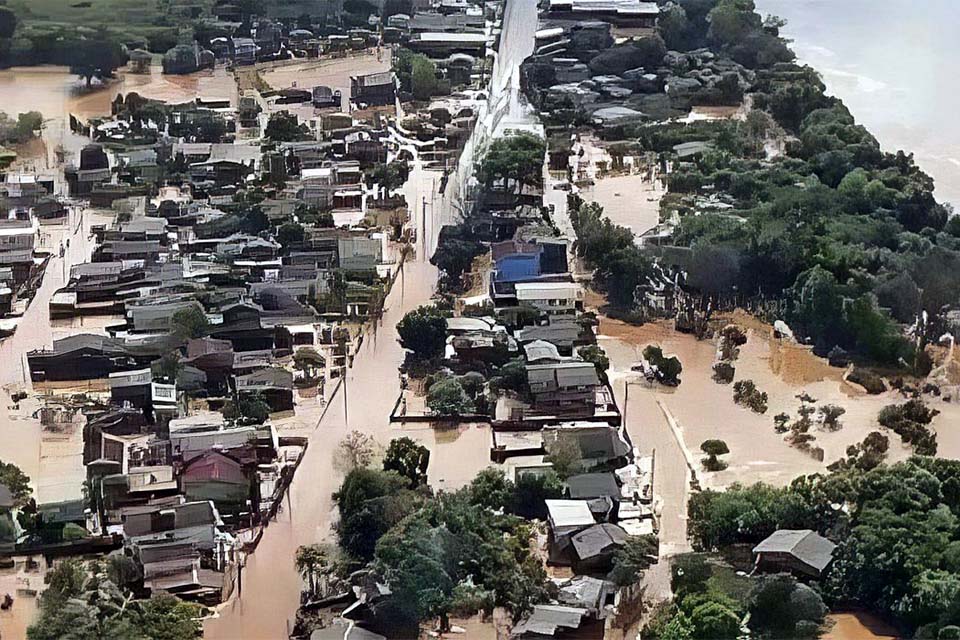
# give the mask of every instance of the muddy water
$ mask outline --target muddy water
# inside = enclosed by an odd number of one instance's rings
[[[13,116],[28,111],[40,111],[46,120],[43,136],[48,143],[48,158],[35,168],[48,168],[53,166],[52,149],[60,144],[69,152],[75,152],[89,141],[69,132],[69,115],[73,114],[83,119],[110,114],[112,102],[118,94],[136,92],[145,97],[175,103],[190,101],[198,96],[230,99],[236,105],[237,93],[233,76],[223,67],[184,76],[164,76],[159,66],[153,66],[149,74],[133,74],[124,69],[118,70],[116,80],[88,89],[80,79],[64,67],[42,67],[13,68],[0,71],[0,110]]]
[[[309,90],[318,85],[328,86],[335,91],[341,90],[342,108],[348,111],[351,85],[350,76],[364,75],[390,70],[390,56],[388,51],[384,51],[378,61],[376,53],[366,53],[343,59],[312,61],[278,66],[273,69],[261,72],[261,76],[272,88],[281,89],[296,87]]]
[[[597,179],[595,185],[583,190],[580,195],[589,202],[595,202],[603,206],[605,213],[614,224],[628,227],[638,237],[656,226],[659,222],[659,204],[664,192],[658,183],[653,183],[644,180],[644,176],[636,174]]]
[[[41,112],[46,118],[62,118],[70,114],[86,117],[109,114],[111,103],[118,94],[136,92],[145,97],[174,103],[190,101],[199,96],[225,98],[236,101],[236,90],[232,75],[224,67],[183,76],[162,75],[160,67],[153,66],[150,74],[133,74],[124,69],[117,71],[118,79],[105,85],[87,89],[78,77],[69,73],[67,67],[44,67],[14,68],[0,71],[0,92],[3,96],[2,111],[12,114],[33,110]]]
[[[848,613],[837,613],[828,615],[826,620],[829,630],[822,636],[822,640],[893,640],[899,637],[898,631],[869,612],[850,612]]]
[[[284,637],[295,616],[302,584],[294,566],[295,550],[301,545],[334,540],[332,526],[337,516],[332,497],[342,478],[335,460],[337,445],[352,429],[360,430],[372,436],[383,446],[399,435],[412,435],[431,447],[430,483],[442,488],[457,488],[485,465],[489,457],[489,435],[482,428],[466,427],[455,432],[405,431],[389,424],[389,416],[399,392],[398,366],[405,355],[397,341],[395,326],[406,312],[428,301],[433,293],[438,274],[420,252],[415,261],[407,263],[404,287],[396,286],[388,297],[384,316],[377,333],[367,336],[347,377],[346,386],[331,400],[326,413],[317,424],[305,457],[298,470],[283,510],[268,527],[255,552],[247,557],[242,576],[242,594],[221,606],[218,617],[204,623],[205,637],[234,640]],[[407,184],[408,202],[419,202],[424,194],[431,194],[438,174],[416,169]],[[435,209],[441,209],[439,200]]]
[[[879,429],[875,418],[883,406],[904,400],[893,391],[873,397],[862,393],[840,379],[840,373],[800,346],[780,344],[765,329],[751,328],[737,363],[736,379],[752,379],[769,397],[769,410],[761,416],[733,403],[731,385],[720,385],[713,381],[711,368],[716,353],[713,341],[700,341],[660,324],[633,327],[605,318],[601,325],[601,344],[610,354],[615,376],[630,378],[627,368],[646,344],[660,344],[666,353],[676,353],[683,365],[682,384],[675,389],[631,387],[631,403],[629,409],[630,433],[642,443],[649,423],[651,430],[663,420],[650,404],[649,398],[654,397],[670,410],[681,426],[684,444],[696,460],[700,458],[699,446],[704,440],[716,438],[726,441],[731,451],[725,458],[730,467],[719,473],[698,473],[704,486],[725,486],[733,482],[767,482],[784,485],[798,475],[821,471],[830,463],[842,457],[848,445],[860,442],[870,432]],[[782,411],[795,417],[800,403],[795,395],[806,392],[815,398],[818,405],[835,404],[845,408],[842,430],[830,432],[813,429],[816,440],[812,445],[824,448],[824,461],[820,462],[787,444],[773,429],[773,416]],[[960,424],[960,406],[935,401],[934,406],[941,411],[933,426],[938,431],[940,456],[960,458],[960,440],[953,425]],[[888,434],[892,440],[888,460],[894,461],[910,456],[911,450],[901,444],[896,434]]]

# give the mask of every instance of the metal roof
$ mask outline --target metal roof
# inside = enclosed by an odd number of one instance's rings
[[[578,527],[589,526],[595,524],[595,520],[587,502],[583,500],[546,500],[545,502],[551,523],[556,528]]]
[[[832,560],[833,553],[837,545],[810,529],[798,530],[781,529],[775,532],[761,542],[753,549],[753,553],[784,553],[792,555],[804,563],[822,572]]]

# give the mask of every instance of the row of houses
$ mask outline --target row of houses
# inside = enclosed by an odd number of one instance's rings
[[[299,410],[322,410],[324,400],[348,366],[359,336],[353,327],[378,310],[391,280],[390,247],[407,217],[402,195],[370,178],[386,163],[398,160],[387,138],[385,122],[360,122],[335,108],[302,122],[315,139],[275,144],[258,138],[259,121],[247,130],[239,107],[199,100],[182,107],[119,98],[112,116],[77,128],[94,139],[65,170],[66,188],[81,205],[113,211],[113,222],[93,227],[90,261],[68,266],[65,283],[47,302],[53,319],[104,317],[95,330],[76,330],[24,355],[34,387],[50,394],[79,387],[84,394],[55,399],[82,429],[88,501],[69,510],[85,544],[122,549],[142,570],[144,589],[215,605],[234,589],[239,557],[257,538],[257,530],[274,514],[307,444],[302,435],[282,435],[277,424],[296,422]],[[9,181],[10,229],[31,224],[30,242],[43,221],[37,206],[53,196],[21,179]],[[163,122],[142,119],[144,104],[166,114]],[[218,124],[199,141],[196,132],[212,121]]]

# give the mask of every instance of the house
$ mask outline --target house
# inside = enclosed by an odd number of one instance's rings
[[[623,459],[629,455],[632,449],[616,427],[604,424],[581,422],[571,422],[553,426],[548,426],[543,428],[544,447],[548,454],[557,447],[559,442],[564,441],[571,442],[579,450],[583,467],[587,470]]]
[[[782,529],[775,532],[753,548],[756,566],[763,571],[779,572],[786,571],[808,577],[820,578],[831,562],[837,545],[812,530],[794,530]]]
[[[238,376],[235,380],[237,392],[241,394],[259,394],[270,407],[272,411],[284,411],[293,409],[293,373],[278,367],[268,367],[243,376]]]
[[[354,103],[375,106],[394,105],[396,98],[396,78],[392,71],[351,77],[351,99]]]
[[[241,38],[231,38],[231,46],[234,63],[238,65],[248,65],[256,62],[258,48],[256,42],[251,38]]]
[[[600,381],[594,365],[588,362],[573,361],[548,364],[527,365],[527,375],[529,388],[534,398],[533,409],[542,414],[561,416],[592,416],[595,412],[597,391]]]
[[[553,499],[545,501],[548,514],[549,538],[549,554],[551,563],[569,564],[569,553],[574,535],[596,524],[596,520],[587,501],[583,500],[559,500]]]
[[[152,401],[152,375],[151,368],[110,373],[108,378],[111,392],[111,400],[120,405],[126,403],[139,408],[151,407]]]
[[[566,495],[571,499],[590,499],[606,497],[619,501],[621,493],[616,474],[609,472],[605,473],[592,473],[580,474],[568,477],[565,482],[566,486]]]
[[[545,341],[554,345],[560,354],[566,356],[572,356],[574,346],[588,343],[588,341],[582,338],[583,329],[574,316],[565,315],[549,316],[549,324],[527,326],[514,332],[518,343],[525,344],[538,341]]]
[[[575,534],[571,538],[572,564],[576,573],[580,574],[591,573],[601,573],[609,570],[614,553],[625,545],[629,537],[626,531],[615,524],[605,522],[593,525]]]
[[[582,310],[583,302],[583,290],[579,284],[567,282],[518,282],[515,287],[517,301],[519,305],[529,305],[546,314],[553,315],[576,314],[577,310]]]
[[[32,351],[27,354],[28,364],[33,382],[95,379],[107,377],[111,372],[128,370],[137,368],[138,362],[131,352],[118,340],[104,336],[89,334],[78,334],[53,341],[52,349]]]
[[[555,364],[561,362],[564,358],[560,356],[559,352],[556,346],[549,342],[541,340],[537,340],[524,345],[524,352],[526,359],[529,364]]]
[[[38,229],[37,223],[28,219],[13,219],[0,220],[0,267],[6,267],[11,268],[14,282],[18,284],[24,282],[29,278],[33,264],[33,252]]]
[[[573,633],[570,637],[601,640],[603,637],[603,628],[593,629],[591,634],[583,627],[588,621],[588,610],[580,608],[561,605],[536,605],[528,616],[512,628],[510,635],[511,639],[527,640],[532,639],[563,638],[568,633]]]
[[[335,90],[328,86],[324,85],[318,85],[312,89],[312,102],[315,108],[320,109],[341,109],[342,105],[342,98],[340,90]]]
[[[209,450],[187,461],[182,468],[180,474],[180,487],[188,501],[212,501],[220,514],[229,518],[234,518],[245,512],[255,513],[259,511],[255,491],[258,485],[253,479],[254,474],[246,471],[240,461],[228,454],[218,450]]]
[[[211,551],[216,545],[217,530],[222,523],[219,513],[211,501],[196,501],[168,507],[158,507],[140,512],[123,515],[123,534],[127,544],[168,543],[178,542],[191,544],[197,549]]]
[[[487,42],[487,36],[483,33],[455,32],[422,32],[411,35],[406,47],[416,52],[422,53],[430,57],[442,58],[455,53],[467,53],[481,58],[484,54]]]
[[[222,413],[217,411],[201,411],[191,415],[171,420],[168,426],[171,449],[174,456],[179,456],[185,462],[209,450],[215,448],[224,451],[242,447],[258,439],[257,426],[228,426]]]
[[[364,236],[350,236],[337,238],[337,245],[340,269],[350,272],[376,272],[377,265],[382,261],[382,241],[378,238],[372,238]]]

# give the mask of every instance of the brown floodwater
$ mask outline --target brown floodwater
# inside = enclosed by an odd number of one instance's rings
[[[120,94],[136,92],[145,97],[175,103],[187,102],[199,96],[230,99],[232,104],[237,104],[237,91],[233,75],[223,67],[182,76],[163,75],[159,66],[152,66],[149,74],[135,74],[123,69],[117,71],[117,78],[105,84],[87,88],[82,80],[70,73],[67,67],[42,66],[38,67],[16,67],[0,71],[0,110],[12,116],[29,111],[40,111],[46,120],[42,136],[47,142],[47,159],[34,168],[49,168],[54,166],[53,153],[55,147],[60,144],[69,152],[77,152],[89,140],[72,134],[69,129],[69,118],[71,114],[84,120],[110,114],[112,101]],[[38,157],[44,157],[42,148],[33,150]]]
[[[716,342],[676,332],[666,323],[648,323],[638,328],[604,317],[600,327],[600,343],[610,354],[614,381],[637,378],[628,368],[647,344],[660,344],[666,353],[677,354],[683,366],[682,383],[676,388],[632,386],[628,414],[631,435],[642,444],[648,432],[659,433],[664,418],[649,404],[652,398],[660,402],[675,416],[682,434],[684,447],[699,461],[699,446],[706,439],[723,439],[731,450],[725,458],[729,465],[725,471],[708,473],[698,470],[699,480],[706,487],[723,487],[735,482],[748,483],[761,481],[784,485],[800,474],[824,471],[827,465],[844,456],[847,446],[861,442],[870,431],[881,430],[875,417],[888,404],[905,401],[896,391],[869,396],[841,379],[841,371],[830,367],[803,346],[776,341],[769,330],[755,326],[747,329],[748,339],[736,363],[736,380],[751,379],[769,396],[767,413],[761,415],[734,404],[732,386],[714,383],[711,369],[715,356]],[[796,419],[800,402],[796,396],[805,392],[817,400],[816,405],[833,404],[845,408],[840,431],[829,432],[813,427],[814,445],[824,448],[825,455],[822,462],[788,445],[773,427],[773,416],[783,411]],[[960,424],[960,406],[931,399],[931,405],[941,412],[932,423],[938,434],[940,457],[960,458],[960,440],[953,425]],[[888,461],[902,460],[912,453],[892,432]]]
[[[829,627],[828,631],[821,636],[821,640],[894,640],[900,637],[896,630],[871,613],[863,611],[835,613],[827,615],[826,623]]]
[[[614,223],[629,228],[637,238],[659,224],[660,204],[664,191],[659,183],[647,181],[642,173],[625,175],[597,178],[594,185],[583,189],[580,194],[587,202],[596,202],[602,206],[607,217]]]
[[[299,545],[334,541],[332,526],[338,518],[332,496],[341,482],[343,464],[337,464],[337,445],[351,430],[359,430],[373,437],[383,448],[395,437],[409,435],[431,448],[430,483],[436,488],[457,489],[488,464],[490,440],[486,427],[464,426],[456,430],[404,429],[389,423],[389,415],[399,394],[398,368],[405,354],[398,343],[395,326],[406,312],[428,302],[434,291],[438,271],[420,253],[405,266],[404,284],[394,286],[387,300],[384,316],[376,333],[367,334],[346,379],[346,384],[330,402],[327,410],[311,434],[309,446],[276,521],[270,523],[255,551],[247,556],[242,574],[242,593],[221,606],[216,617],[205,622],[204,637],[234,640],[284,638],[295,618],[302,582],[294,567],[294,554]],[[439,174],[415,169],[406,187],[408,202],[420,202],[424,193],[429,201]],[[442,208],[439,200],[435,208],[438,214]],[[437,225],[430,223],[435,236]]]

